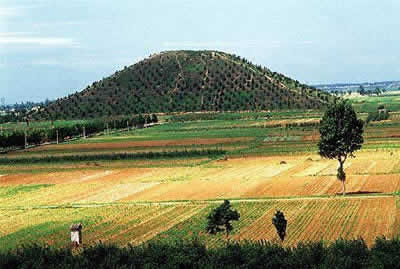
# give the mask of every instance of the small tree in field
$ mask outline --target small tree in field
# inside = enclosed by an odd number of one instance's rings
[[[209,215],[207,217],[208,221],[206,229],[207,232],[211,234],[215,234],[219,232],[225,231],[226,232],[226,236],[228,237],[230,232],[233,230],[233,225],[232,227],[231,221],[235,221],[239,220],[240,216],[240,215],[236,210],[232,210],[230,202],[226,199],[223,204],[211,211]]]
[[[284,215],[282,211],[277,210],[272,220],[272,222],[276,229],[279,237],[280,237],[281,241],[284,241],[285,235],[286,237],[287,220],[286,220]]]
[[[321,138],[318,144],[320,157],[338,160],[339,164],[337,175],[337,179],[342,182],[343,194],[345,196],[345,185],[346,175],[343,166],[348,157],[354,157],[353,153],[361,148],[363,141],[363,121],[357,118],[355,111],[349,103],[345,101],[339,101],[329,105],[321,121],[319,130]]]

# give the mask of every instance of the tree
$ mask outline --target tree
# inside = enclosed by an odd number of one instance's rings
[[[360,95],[365,95],[366,93],[365,89],[361,84],[359,87],[359,91]]]
[[[137,126],[141,128],[142,128],[145,123],[146,120],[145,119],[142,115],[143,114],[139,114],[138,116],[134,118],[135,124]]]
[[[157,115],[156,114],[152,114],[152,119],[151,119],[153,123],[157,123],[158,121]]]
[[[339,163],[337,177],[342,183],[343,191],[343,195],[345,195],[345,185],[346,175],[343,168],[344,163],[348,157],[355,157],[353,153],[361,148],[363,141],[363,121],[357,118],[356,113],[350,104],[344,100],[330,104],[321,121],[319,130],[321,138],[318,144],[320,156],[331,159],[337,159]]]
[[[272,220],[272,222],[276,229],[279,237],[280,237],[281,241],[284,241],[284,239],[286,235],[287,221],[285,218],[284,213],[279,210],[277,210]]]
[[[151,123],[151,119],[150,115],[146,114],[144,118],[145,120],[145,124],[147,124]]]
[[[235,221],[239,220],[240,216],[240,215],[236,210],[232,210],[230,202],[227,200],[225,200],[224,203],[219,206],[210,212],[210,213],[207,217],[208,221],[206,229],[207,232],[211,234],[217,234],[215,233],[221,232],[225,230],[226,234],[227,238],[228,237],[230,232],[233,230],[233,225],[232,227],[231,221]]]

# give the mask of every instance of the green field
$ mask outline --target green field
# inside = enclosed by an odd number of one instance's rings
[[[383,105],[385,106],[385,108],[391,111],[396,112],[400,111],[400,92],[396,91],[397,92],[388,92],[383,95],[379,96],[362,96],[351,98],[349,99],[357,112],[361,112],[365,113],[369,112],[373,112],[377,110],[378,106]]]

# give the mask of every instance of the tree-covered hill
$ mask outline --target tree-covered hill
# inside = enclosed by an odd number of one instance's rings
[[[86,118],[143,113],[189,111],[229,111],[252,110],[303,109],[320,108],[330,100],[330,95],[319,90],[300,83],[281,74],[251,63],[241,57],[217,51],[169,51],[153,55],[146,59],[117,72],[109,77],[93,83],[82,91],[54,101],[37,113],[34,118],[49,118],[53,119],[72,118]]]

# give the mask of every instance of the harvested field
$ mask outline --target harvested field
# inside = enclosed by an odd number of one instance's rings
[[[275,228],[272,224],[272,218],[276,209],[282,210],[287,218],[288,222],[287,236],[284,245],[293,246],[300,242],[325,240],[329,242],[340,237],[348,239],[363,237],[368,245],[372,244],[377,236],[384,236],[391,238],[398,236],[397,217],[399,210],[396,205],[396,198],[391,197],[375,198],[323,199],[270,201],[266,202],[246,202],[234,203],[234,207],[240,212],[241,218],[235,226],[236,228],[233,232],[232,238],[236,240],[258,240],[279,241]],[[223,235],[212,236],[204,233],[206,214],[210,211],[204,210],[199,214],[157,237],[167,241],[171,237],[181,237],[189,239],[193,235],[200,235],[201,239],[211,246],[223,244],[225,240]],[[368,211],[375,213],[367,217]]]
[[[0,201],[4,206],[21,205],[28,201],[30,205],[58,204],[96,202],[113,202],[189,200],[201,200],[231,198],[252,198],[335,195],[341,192],[341,183],[336,180],[336,174],[337,162],[323,159],[315,155],[293,155],[291,156],[249,157],[206,162],[202,165],[181,165],[177,163],[172,167],[168,167],[168,161],[165,166],[149,167],[123,168],[123,162],[117,167],[107,167],[97,166],[92,169],[82,166],[69,171],[51,172],[41,172],[30,174],[23,174],[13,173],[0,177],[0,187],[5,188],[12,188],[19,185],[24,186],[46,184],[51,184],[51,186],[15,196],[0,197]],[[350,159],[347,163],[346,170],[347,174],[346,189],[351,194],[390,194],[400,190],[400,174],[394,170],[398,161],[392,158],[389,152],[380,152],[369,158],[367,152],[360,152],[356,159]]]
[[[1,250],[14,248],[21,244],[21,242],[27,243],[40,242],[60,247],[69,245],[69,224],[75,222],[81,222],[84,227],[84,245],[93,244],[99,241],[110,243],[117,243],[121,245],[125,245],[129,243],[136,244],[145,241],[183,221],[195,214],[205,206],[201,205],[191,206],[193,205],[159,206],[154,205],[150,206],[114,206],[83,208],[69,208],[25,210],[0,210],[2,216],[0,219],[0,240]]]
[[[281,125],[281,126],[285,126],[289,124],[294,125],[300,125],[305,123],[312,124],[317,124],[320,122],[320,118],[310,118],[306,119],[294,119],[296,120],[291,119],[273,120],[271,120],[263,122],[258,122],[250,125],[253,126],[265,126],[265,127]]]
[[[153,204],[143,205],[121,205],[73,208],[56,208],[52,209],[40,208],[34,210],[28,209],[0,209],[0,244],[2,250],[16,247],[21,242],[41,242],[57,246],[65,246],[69,245],[68,236],[68,227],[70,223],[82,222],[84,228],[84,245],[93,244],[99,241],[121,245],[132,244],[138,244],[155,238],[172,242],[178,238],[189,239],[196,235],[210,246],[216,246],[224,243],[224,235],[208,235],[204,233],[206,216],[216,204],[203,203],[199,204],[180,203],[160,205]],[[275,209],[283,210],[288,221],[287,237],[284,244],[291,247],[302,241],[314,241],[323,240],[330,241],[340,237],[349,239],[362,236],[370,246],[377,235],[391,238],[398,235],[397,218],[399,211],[396,205],[396,197],[364,197],[366,198],[306,199],[261,201],[245,202],[233,202],[233,207],[237,209],[241,215],[240,221],[234,225],[234,229],[231,238],[235,240],[260,240],[277,241],[276,231],[271,222]]]
[[[397,220],[396,219],[397,210],[395,198],[387,198],[339,199],[282,202],[275,206],[284,211],[288,221],[292,225],[288,225],[286,245],[294,245],[300,242],[325,240],[331,241],[341,237],[349,239],[354,238],[363,237],[370,246],[373,243],[376,237],[384,235],[388,238],[392,238],[398,235],[398,229],[395,225]],[[261,239],[272,240],[277,239],[276,231],[270,222],[275,210],[268,210],[250,226],[243,228],[237,236],[239,238],[257,240]],[[368,210],[375,214],[369,214],[374,217],[372,219],[365,215]],[[325,227],[330,227],[329,231]]]

